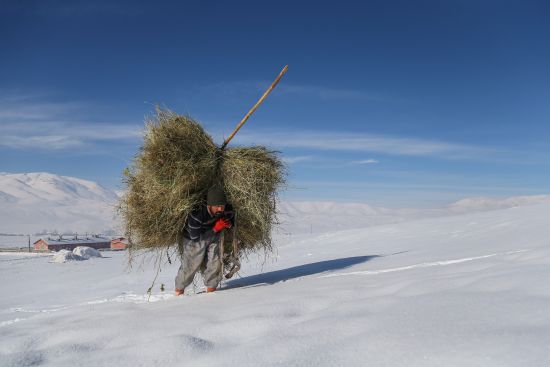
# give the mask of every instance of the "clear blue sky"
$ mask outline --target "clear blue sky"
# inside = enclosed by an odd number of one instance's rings
[[[284,198],[311,200],[345,200],[392,206],[432,206],[469,196],[500,196],[550,194],[550,4],[546,1],[334,1],[330,2],[156,1],[7,1],[0,3],[0,172],[44,171],[94,180],[110,188],[121,189],[121,172],[139,149],[144,118],[158,103],[196,118],[219,142],[229,133],[286,63],[290,69],[279,86],[240,132],[234,144],[263,144],[280,151],[290,167],[289,186]]]

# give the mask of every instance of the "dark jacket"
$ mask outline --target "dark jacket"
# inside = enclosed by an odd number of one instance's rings
[[[216,218],[209,213],[206,205],[202,205],[199,209],[192,211],[188,217],[185,226],[183,236],[193,241],[198,241],[202,237],[200,236],[206,234],[211,235],[215,234],[213,228]],[[226,211],[230,211],[231,208],[228,204],[226,207]]]

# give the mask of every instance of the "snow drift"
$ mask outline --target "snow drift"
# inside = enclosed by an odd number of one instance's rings
[[[80,261],[85,260],[87,259],[83,257],[74,253],[73,252],[68,250],[62,249],[54,254],[52,258],[52,262],[57,263],[64,263],[70,261]]]
[[[74,248],[73,253],[85,259],[88,259],[94,257],[102,257],[101,253],[96,249],[86,246],[76,246],[78,247]]]

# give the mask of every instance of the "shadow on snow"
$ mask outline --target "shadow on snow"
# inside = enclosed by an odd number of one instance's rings
[[[380,255],[373,255],[369,256],[358,256],[322,261],[269,272],[245,277],[238,279],[227,281],[225,286],[222,288],[227,288],[251,286],[255,286],[265,284],[272,284],[300,277],[331,271],[343,269],[362,263],[363,263],[375,258],[380,257]]]

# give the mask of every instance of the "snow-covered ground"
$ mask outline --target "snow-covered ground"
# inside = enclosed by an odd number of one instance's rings
[[[401,218],[393,223],[341,230],[330,228],[316,232],[316,223],[331,223],[331,217],[323,221],[297,219],[304,231],[281,231],[276,238],[278,251],[275,260],[251,257],[237,279],[225,282],[221,291],[207,295],[199,285],[182,297],[173,297],[173,280],[179,265],[178,260],[162,268],[149,301],[146,292],[156,274],[152,263],[127,271],[125,252],[103,252],[104,257],[75,262],[53,263],[51,256],[28,256],[24,253],[0,255],[0,366],[233,366],[546,366],[550,364],[550,202],[543,199],[472,211],[465,210],[459,215],[417,219]]]

